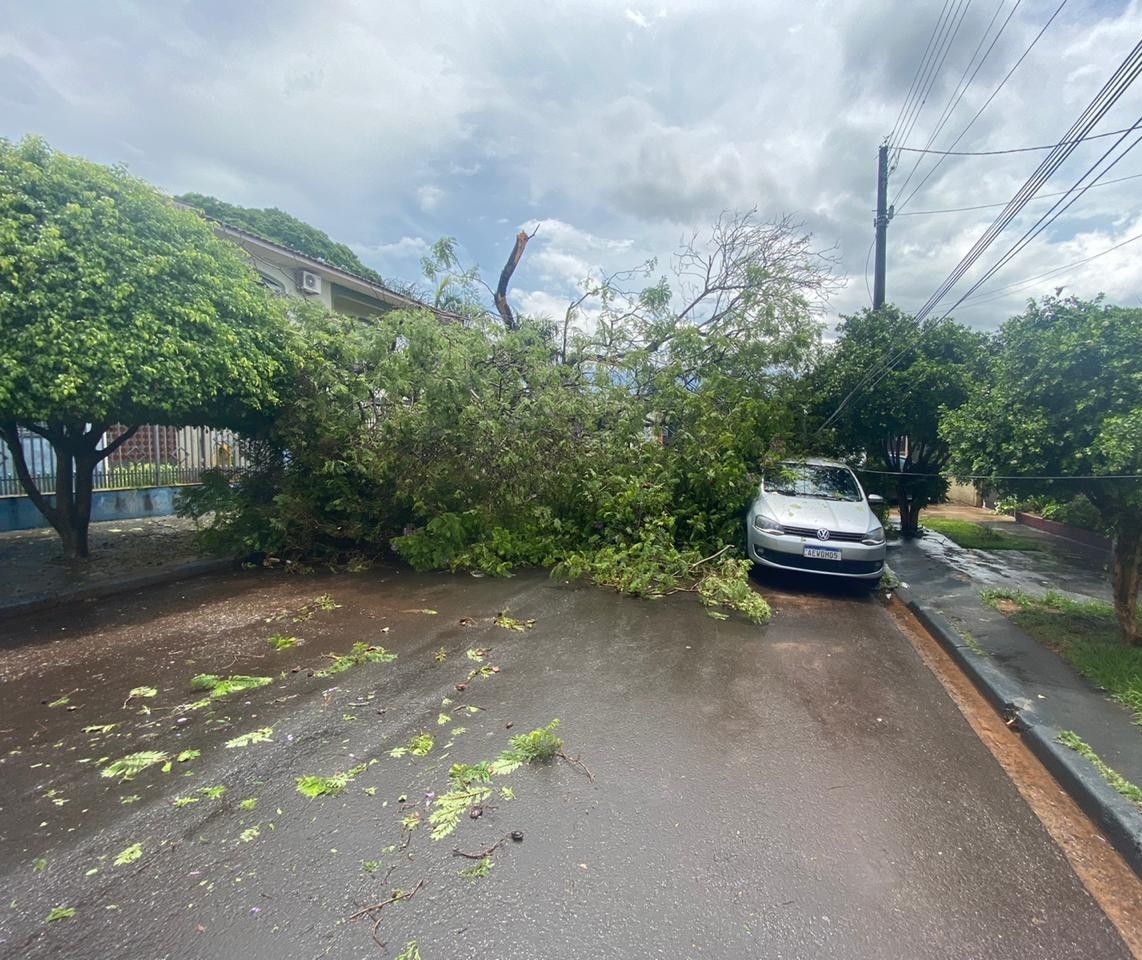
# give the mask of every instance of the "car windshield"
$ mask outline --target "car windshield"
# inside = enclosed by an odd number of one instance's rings
[[[851,472],[847,468],[806,464],[781,464],[765,481],[765,490],[787,496],[806,497],[845,501],[858,501],[862,499],[859,488]]]

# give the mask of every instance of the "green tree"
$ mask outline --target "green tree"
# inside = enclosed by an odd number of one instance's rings
[[[818,423],[827,423],[838,454],[854,461],[866,456],[871,470],[885,471],[883,475],[867,474],[869,488],[887,492],[893,488],[899,503],[902,533],[909,537],[917,532],[920,509],[945,497],[948,483],[940,475],[949,463],[950,449],[938,431],[945,410],[957,408],[969,395],[974,376],[981,366],[986,337],[951,321],[923,328],[913,317],[889,305],[876,311],[866,310],[843,319],[834,349],[825,354],[808,382]]]
[[[234,205],[211,196],[197,193],[186,193],[175,198],[179,201],[200,210],[208,216],[224,223],[247,231],[372,281],[383,286],[388,285],[380,274],[363,264],[349,246],[332,240],[325,232],[277,208],[251,208]]]
[[[292,366],[292,334],[279,305],[262,289],[237,248],[216,238],[208,225],[192,212],[178,209],[153,188],[123,171],[55,152],[39,139],[29,138],[17,144],[0,140],[0,430],[28,496],[60,535],[68,558],[87,557],[94,468],[143,424],[194,424],[241,428],[270,413],[279,401],[279,390]],[[54,449],[55,496],[42,494],[28,470],[20,438],[21,429],[45,437]],[[100,448],[105,433],[117,422],[129,429]]]
[[[1091,502],[1114,537],[1113,586],[1116,612],[1124,642],[1142,645],[1137,619],[1137,600],[1142,559],[1142,480],[1109,478],[1142,474],[1142,310],[1111,306],[1098,300],[1048,298],[1039,302],[1031,301],[1025,313],[1007,320],[998,332],[988,369],[965,404],[946,418],[941,429],[951,445],[956,470],[965,474],[991,475],[994,487],[1016,495],[1043,494],[1067,501],[1080,492]]]

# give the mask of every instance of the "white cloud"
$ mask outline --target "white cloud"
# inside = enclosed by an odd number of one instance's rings
[[[563,297],[584,274],[630,267],[651,255],[669,254],[684,231],[712,222],[724,208],[803,215],[824,246],[837,244],[850,283],[834,304],[845,312],[866,304],[865,259],[872,233],[876,147],[893,125],[940,6],[920,5],[901,17],[899,0],[834,0],[823,17],[819,6],[794,0],[747,4],[734,0],[680,0],[629,8],[595,0],[566,5],[507,0],[493,7],[451,0],[381,8],[364,0],[329,0],[316,28],[303,0],[283,0],[269,16],[258,6],[199,0],[194,4],[98,5],[64,0],[51,5],[13,4],[0,27],[0,136],[40,132],[58,147],[105,162],[128,160],[133,171],[170,190],[207,190],[235,203],[283,207],[397,269],[415,271],[422,237],[454,234],[484,266],[502,264],[515,222],[544,221],[517,274],[520,298]],[[1142,32],[1142,5],[1073,0],[960,144],[963,149],[996,149],[1057,140]],[[922,304],[999,211],[912,216],[907,213],[1006,201],[1039,161],[1039,154],[947,159],[889,226],[888,295],[906,309]],[[1139,180],[1092,190],[989,285],[996,289],[1080,258],[1130,236]],[[1135,304],[1142,293],[1141,242],[962,314],[965,320],[987,327],[1059,282]],[[943,147],[977,110],[1055,8],[1044,0],[1026,0],[935,144]],[[923,146],[992,12],[973,4],[909,141]],[[1053,201],[1039,201],[1002,236],[979,266],[992,262]],[[1141,82],[1105,120],[1104,129],[1127,126],[1142,109]],[[1064,189],[1097,154],[1092,144],[1043,189]],[[891,180],[890,197],[896,196],[917,155],[905,154]],[[1140,150],[1111,174],[1142,171]],[[935,165],[927,156],[908,185],[908,193]]]
[[[445,195],[444,191],[439,187],[431,185],[422,185],[416,189],[417,202],[421,210],[425,212],[433,212],[440,204]]]

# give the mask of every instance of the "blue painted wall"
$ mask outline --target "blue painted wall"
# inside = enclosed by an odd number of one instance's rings
[[[124,490],[98,491],[93,494],[92,521],[119,521],[172,515],[174,511],[174,500],[181,488],[168,486]],[[48,527],[47,523],[27,497],[0,497],[0,532]]]

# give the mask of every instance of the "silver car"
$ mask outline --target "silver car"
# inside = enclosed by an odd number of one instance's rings
[[[884,502],[878,495],[866,495],[852,471],[842,463],[817,458],[796,462],[785,462],[764,479],[747,516],[747,540],[750,559],[766,567],[875,580],[883,575],[885,556],[885,531],[870,506]]]

